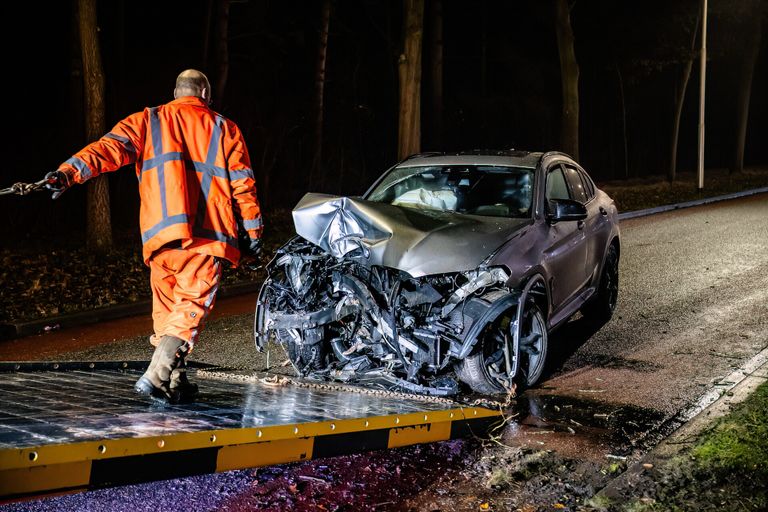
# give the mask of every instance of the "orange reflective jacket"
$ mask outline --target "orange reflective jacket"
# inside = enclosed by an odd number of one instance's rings
[[[222,257],[237,265],[240,255],[238,244],[238,221],[242,224],[251,239],[261,237],[262,225],[260,209],[256,194],[254,177],[244,139],[235,123],[214,112],[199,97],[181,97],[160,107],[148,108],[121,121],[106,135],[83,149],[58,168],[69,175],[74,182],[81,183],[101,173],[112,171],[135,162],[141,201],[140,222],[144,261],[148,262],[155,251],[169,242],[180,241],[181,247],[203,254]]]

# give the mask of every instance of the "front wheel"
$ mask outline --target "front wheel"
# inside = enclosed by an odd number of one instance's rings
[[[256,347],[259,352],[264,350],[268,342],[273,341],[284,348],[287,356],[295,369],[300,375],[305,376],[312,372],[319,371],[325,368],[328,363],[328,351],[326,343],[322,341],[323,327],[316,327],[311,329],[285,328],[270,329],[270,312],[280,309],[275,302],[279,294],[272,278],[267,278],[261,288],[258,296],[254,322],[254,338]],[[310,336],[320,342],[307,342],[305,337]]]
[[[508,343],[511,348],[511,328],[516,318],[516,308],[510,308],[490,323],[483,331],[474,351],[457,365],[456,369],[459,379],[468,384],[473,391],[484,394],[496,394],[509,392],[511,388],[504,350],[504,344]],[[522,316],[522,326],[520,342],[520,359],[517,375],[513,376],[513,381],[520,387],[525,388],[533,386],[540,378],[543,372],[547,353],[548,337],[544,317],[536,304],[529,302]]]

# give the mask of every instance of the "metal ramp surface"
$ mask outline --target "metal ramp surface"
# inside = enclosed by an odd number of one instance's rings
[[[374,395],[345,391],[331,391],[293,386],[272,387],[259,382],[197,378],[202,392],[193,404],[166,405],[133,393],[133,384],[149,363],[135,362],[69,363],[0,363],[0,499],[112,486],[306,460],[316,458],[451,439],[471,435],[482,435],[501,419],[499,411],[447,402]]]

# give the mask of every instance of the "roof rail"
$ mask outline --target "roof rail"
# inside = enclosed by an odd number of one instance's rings
[[[513,149],[477,149],[459,152],[458,155],[465,155],[488,156],[513,156],[522,157],[530,154],[530,151],[520,150]]]
[[[432,151],[430,152],[426,152],[416,153],[408,156],[401,160],[401,162],[402,162],[415,158],[419,157],[442,156],[446,154],[447,153],[436,151]]]

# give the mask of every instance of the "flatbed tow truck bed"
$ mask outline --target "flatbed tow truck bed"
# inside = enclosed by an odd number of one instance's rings
[[[200,384],[201,392],[193,403],[169,405],[133,393],[133,384],[149,363],[145,361],[116,362],[0,363],[0,502],[50,493],[68,492],[285,463],[484,434],[501,420],[501,412],[442,400],[428,400],[414,396],[378,394],[291,384],[274,387],[254,376],[226,370],[209,371],[199,366],[190,368],[189,373]]]

